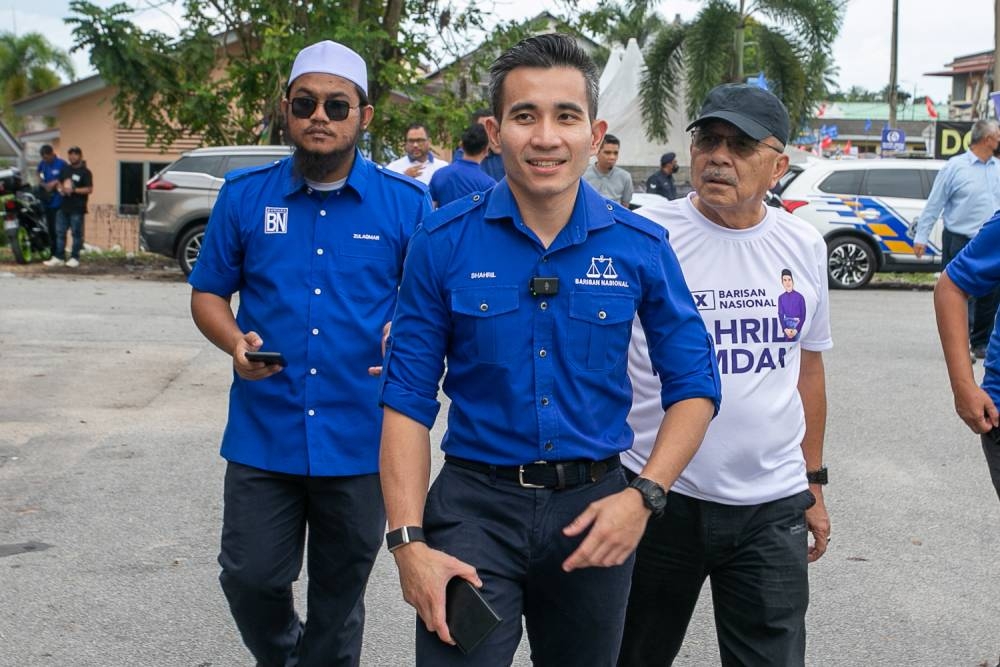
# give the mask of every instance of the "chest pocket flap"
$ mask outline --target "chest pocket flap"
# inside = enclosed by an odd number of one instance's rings
[[[453,338],[455,351],[471,361],[492,364],[504,364],[512,355],[516,347],[508,342],[503,344],[505,332],[509,333],[515,329],[516,314],[519,304],[519,294],[517,286],[492,286],[488,288],[461,288],[451,291],[451,306],[456,334]]]
[[[617,367],[625,362],[631,329],[631,324],[635,316],[635,303],[632,295],[585,292],[575,292],[571,295],[570,320],[568,328],[570,359],[573,364],[582,370],[595,371],[607,371]]]

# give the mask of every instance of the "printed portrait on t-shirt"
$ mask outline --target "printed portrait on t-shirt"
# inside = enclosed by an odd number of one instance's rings
[[[794,289],[794,281],[791,271],[786,268],[781,270],[781,280],[784,291],[778,298],[778,316],[786,338],[790,341],[794,341],[798,339],[801,323],[805,321],[806,307],[804,296]]]

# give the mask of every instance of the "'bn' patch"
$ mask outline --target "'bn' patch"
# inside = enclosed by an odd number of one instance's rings
[[[694,291],[690,293],[698,310],[716,310],[715,291],[713,290],[707,290],[705,291]]]
[[[270,207],[265,207],[265,213],[264,230],[265,234],[287,234],[288,208]]]

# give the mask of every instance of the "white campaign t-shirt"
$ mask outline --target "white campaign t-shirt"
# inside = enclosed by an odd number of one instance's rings
[[[429,186],[433,174],[438,170],[448,166],[448,162],[440,158],[428,154],[428,159],[424,164],[424,168],[415,179]],[[405,174],[406,169],[416,164],[406,154],[401,157],[387,164],[385,168],[398,173]]]
[[[805,430],[804,412],[797,388],[800,364],[800,348],[818,352],[832,347],[829,313],[826,247],[821,235],[804,220],[768,205],[762,222],[747,230],[729,230],[706,219],[692,204],[693,193],[684,199],[658,202],[637,211],[666,228],[690,290],[715,345],[722,386],[722,405],[696,455],[674,484],[671,490],[699,499],[731,505],[753,505],[787,497],[808,488],[801,445]],[[622,454],[622,462],[636,473],[641,470],[649,456],[663,416],[660,398],[660,381],[651,368],[642,327],[636,319],[629,354],[629,369],[634,395],[629,423],[635,433],[633,449]],[[794,294],[783,287],[782,270],[791,271]]]

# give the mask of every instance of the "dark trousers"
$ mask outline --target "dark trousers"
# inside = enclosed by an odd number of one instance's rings
[[[565,537],[561,531],[591,503],[626,488],[622,470],[614,470],[596,482],[562,490],[520,488],[518,484],[446,463],[429,491],[424,516],[424,528],[428,544],[474,566],[484,583],[483,594],[504,622],[467,657],[457,648],[443,643],[417,619],[416,642],[416,664],[421,667],[465,666],[486,667],[510,666],[522,635],[522,614],[525,621],[533,664],[540,667],[613,667],[618,652],[633,558],[621,566],[606,568],[593,567],[566,573],[560,565],[583,539]]]
[[[274,473],[230,462],[225,479],[220,581],[242,638],[260,667],[359,666],[364,620],[364,596],[366,584],[384,533],[385,518],[378,474],[346,477],[310,477]],[[308,583],[306,620],[303,624],[295,610],[291,586],[301,570],[308,526]]]
[[[61,210],[57,214],[55,250],[54,256],[60,259],[64,259],[66,234],[68,230],[72,230],[72,239],[71,258],[78,260],[83,246],[84,232],[84,212],[68,212]]]
[[[57,250],[56,236],[57,232],[57,220],[59,209],[45,207],[45,214],[50,243],[51,252],[53,256],[56,256]]]
[[[999,498],[1000,498],[1000,428],[997,428],[989,433],[981,435],[981,440],[984,453],[990,473],[992,481]]]
[[[979,347],[986,347],[992,334],[1000,297],[1000,287],[985,295],[978,297],[970,298],[969,311],[970,346],[974,348]],[[944,228],[942,236],[942,267],[946,266],[972,239],[969,237],[954,233]]]
[[[651,518],[637,552],[618,667],[663,667],[671,665],[679,651],[705,578],[709,577],[722,666],[800,667],[804,664],[805,642],[805,618],[808,602],[806,509],[815,501],[810,492],[806,491],[788,498],[753,506],[732,506],[703,501],[670,491],[666,511],[660,518]]]

